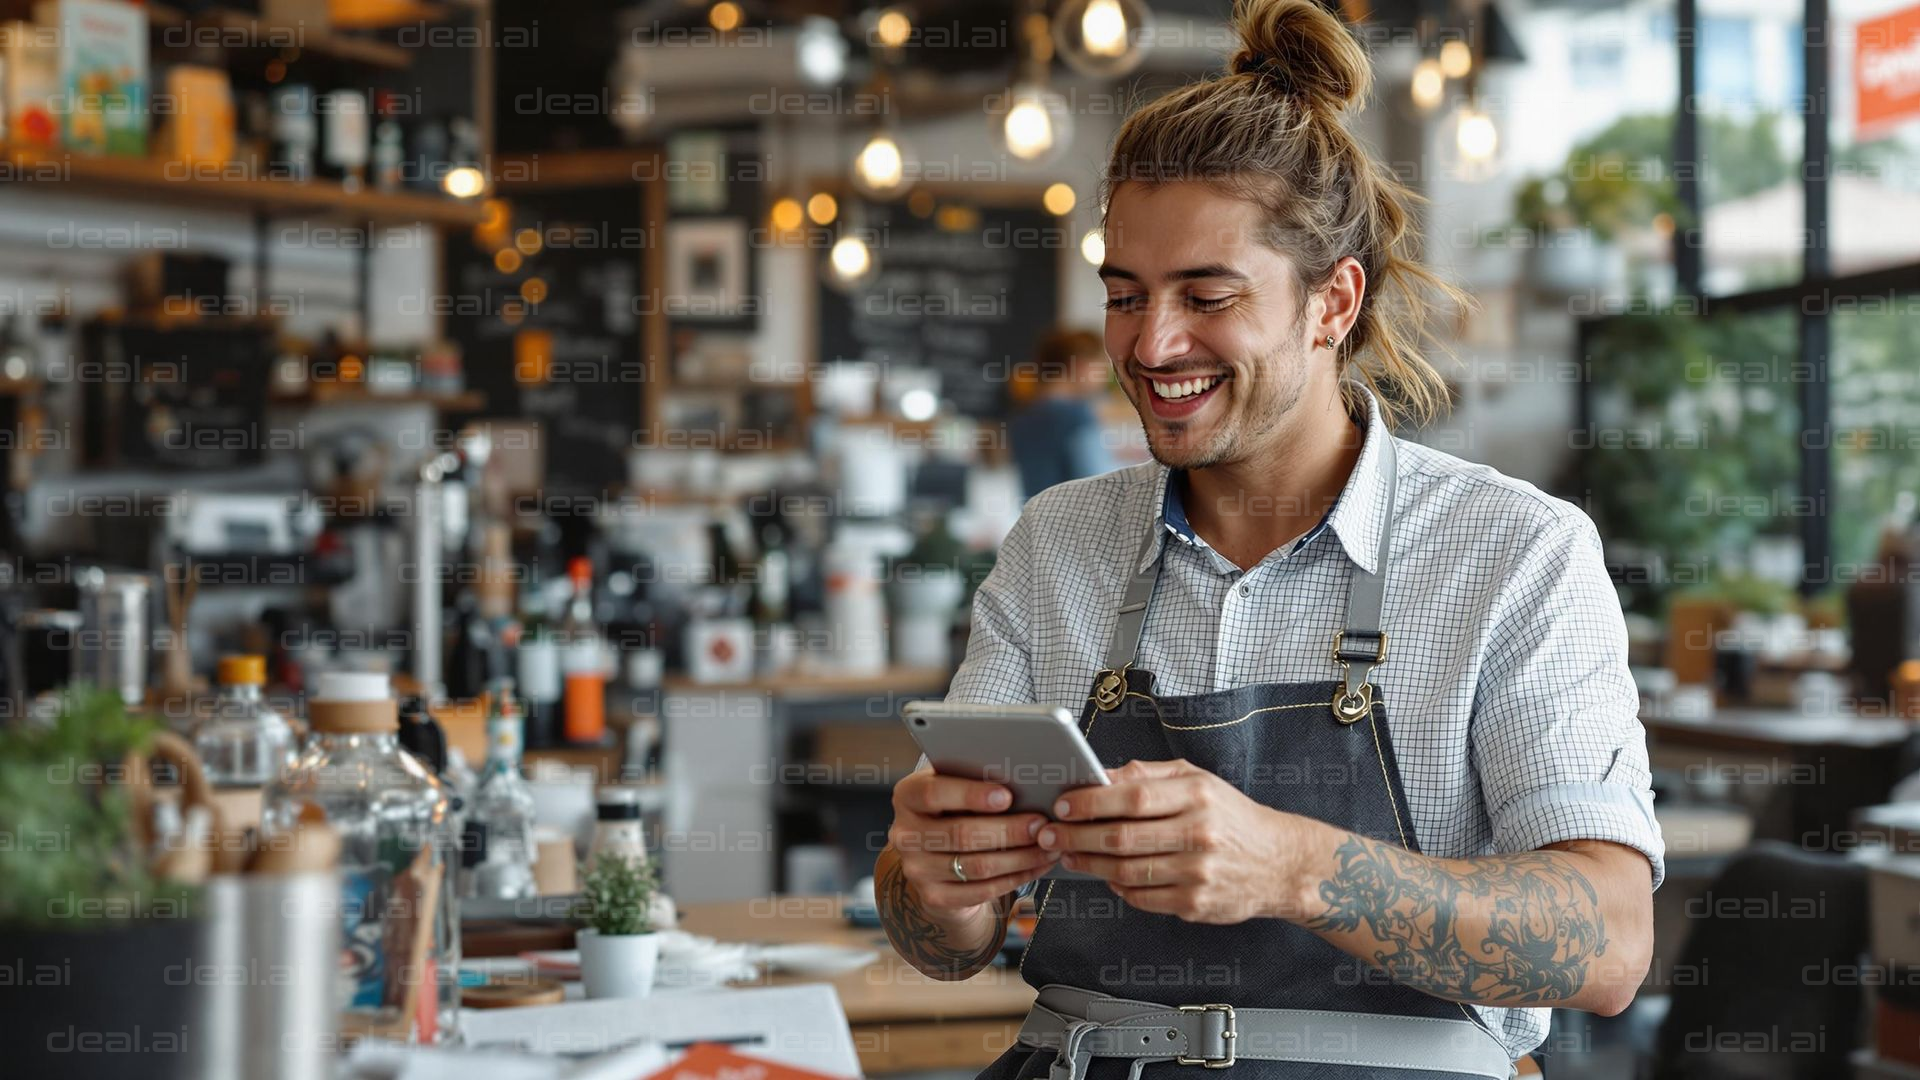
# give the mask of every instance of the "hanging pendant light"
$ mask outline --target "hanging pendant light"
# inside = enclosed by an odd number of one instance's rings
[[[1051,24],[1053,41],[1063,60],[1077,72],[1089,76],[1111,78],[1130,74],[1140,66],[1148,50],[1147,38],[1152,28],[1152,14],[1144,0],[1067,0],[1056,12]]]
[[[1047,87],[1048,65],[1055,48],[1047,33],[1048,24],[1038,0],[1029,0],[1029,14],[1023,22],[1023,75],[1000,100],[1004,108],[989,103],[989,112],[993,114],[992,135],[997,146],[1017,160],[1032,164],[1051,160],[1059,156],[1071,140],[1071,113],[1064,98]]]

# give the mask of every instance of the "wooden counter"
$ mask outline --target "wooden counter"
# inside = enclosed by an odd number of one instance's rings
[[[682,912],[681,928],[723,940],[847,945],[877,951],[881,956],[865,969],[829,978],[782,975],[762,979],[766,986],[825,981],[836,988],[847,1014],[864,1073],[872,1075],[936,1068],[981,1068],[995,1059],[1012,1041],[1033,1000],[1034,992],[1012,968],[993,967],[964,982],[943,982],[927,978],[896,956],[880,928],[857,928],[846,923],[838,896],[789,896],[745,901],[687,905]]]

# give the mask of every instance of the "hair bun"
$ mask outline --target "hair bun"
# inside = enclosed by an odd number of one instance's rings
[[[1361,100],[1371,87],[1371,65],[1366,52],[1339,18],[1312,0],[1237,0],[1233,25],[1242,47],[1229,60],[1230,73],[1255,75],[1273,86],[1281,93],[1333,111],[1341,110]]]

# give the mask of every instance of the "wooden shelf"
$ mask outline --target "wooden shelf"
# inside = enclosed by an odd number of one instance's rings
[[[275,213],[329,213],[380,224],[428,224],[468,228],[483,221],[484,209],[479,200],[464,201],[416,193],[388,193],[368,190],[348,191],[339,183],[325,180],[303,181],[249,177],[240,165],[190,167],[163,159],[89,155],[62,149],[0,144],[0,156],[20,181],[8,186],[13,190],[45,189],[183,203],[215,209],[252,208]]]
[[[226,48],[252,48],[273,49],[288,47],[336,60],[392,70],[403,70],[411,67],[413,58],[410,51],[400,46],[372,39],[339,34],[326,29],[296,24],[277,23],[249,13],[215,7],[191,15],[167,5],[147,4],[150,25],[161,28],[192,27],[209,29],[208,38]]]

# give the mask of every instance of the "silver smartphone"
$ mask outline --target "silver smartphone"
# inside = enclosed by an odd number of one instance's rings
[[[930,701],[907,702],[902,713],[905,726],[938,774],[1003,783],[1014,795],[1009,812],[1035,812],[1051,818],[1054,803],[1063,792],[1111,782],[1071,713],[1064,708],[1036,705],[987,705]],[[1057,867],[1046,876],[1084,879],[1093,876]]]

